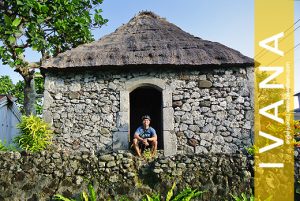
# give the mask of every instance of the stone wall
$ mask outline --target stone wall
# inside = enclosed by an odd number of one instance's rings
[[[162,90],[163,104],[163,127],[164,148],[167,155],[178,153],[234,153],[242,148],[251,144],[253,123],[253,68],[240,68],[236,67],[228,68],[193,68],[185,69],[154,67],[142,67],[138,69],[130,69],[126,71],[118,70],[111,70],[76,72],[46,72],[44,111],[44,118],[53,125],[56,135],[55,139],[60,148],[65,150],[109,152],[113,149],[128,149],[129,119],[129,99],[128,94],[134,89],[141,86],[149,86]],[[119,147],[118,142],[121,142]]]
[[[212,201],[216,200],[221,201],[229,198],[229,193],[238,194],[249,191],[250,174],[246,167],[246,158],[238,154],[230,155],[218,154],[202,155],[204,154],[190,155],[177,155],[169,157],[160,156],[157,158],[146,161],[133,156],[130,152],[120,151],[113,153],[103,155],[96,155],[85,152],[49,152],[43,151],[40,153],[30,155],[17,152],[0,152],[0,201],[20,201],[51,200],[52,195],[59,193],[68,196],[74,196],[86,188],[88,180],[92,182],[100,199],[98,200],[119,200],[122,195],[125,195],[132,200],[138,200],[147,194],[157,193],[161,192],[163,196],[171,186],[173,182],[177,183],[176,191],[181,190],[188,186],[195,189],[207,191],[200,200]]]
[[[251,71],[246,72],[246,69],[236,69],[227,71],[220,69],[209,72],[204,75],[182,76],[180,80],[175,80],[170,84],[174,86],[173,95],[173,101],[175,124],[175,131],[178,141],[178,153],[206,153],[210,152],[215,153],[234,153],[246,146],[250,145],[253,138],[253,108],[251,75]]]

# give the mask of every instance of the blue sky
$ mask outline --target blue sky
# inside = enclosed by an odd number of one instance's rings
[[[145,10],[154,12],[160,16],[165,18],[170,22],[175,24],[185,31],[204,39],[219,42],[223,44],[239,51],[243,54],[250,57],[254,57],[254,0],[191,0],[187,1],[177,0],[105,0],[101,6],[103,10],[103,16],[109,20],[108,24],[97,30],[92,30],[96,40],[103,36],[112,32],[121,25],[126,23],[135,15],[140,11]],[[14,72],[8,67],[0,64],[0,75],[10,75],[15,82],[22,78],[18,74]],[[300,75],[300,45],[295,50],[295,77]],[[28,50],[26,57],[29,61],[39,61],[39,54]],[[300,1],[295,1],[295,21],[300,19]],[[295,44],[300,43],[300,27],[295,33]],[[295,91],[300,92],[300,85],[299,78],[295,80]],[[296,27],[300,25],[300,22],[297,22]]]

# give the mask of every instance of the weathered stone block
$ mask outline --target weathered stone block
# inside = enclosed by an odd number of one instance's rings
[[[203,154],[207,154],[208,152],[208,151],[205,147],[201,146],[196,146],[195,151],[196,154],[203,153]]]
[[[69,90],[73,92],[77,92],[81,90],[81,86],[80,83],[71,83],[70,87],[69,85]]]
[[[181,122],[182,122],[189,125],[193,124],[193,115],[192,114],[187,112],[187,113],[184,114],[181,118]]]
[[[212,87],[212,82],[211,82],[207,80],[199,80],[198,83],[198,87],[201,88],[208,88]]]
[[[120,91],[120,112],[129,112],[129,92],[127,91]]]
[[[51,126],[53,123],[53,116],[52,112],[45,110],[43,113],[43,118],[45,121],[46,122],[50,124]]]
[[[206,147],[207,147],[207,148],[211,146],[211,143],[205,140],[201,140],[200,143],[201,146]]]
[[[170,107],[172,107],[172,91],[169,89],[165,89],[167,90],[163,90],[162,93],[162,99],[163,103],[162,104],[163,108]]]
[[[111,132],[110,133],[109,129],[105,128],[101,128],[100,133],[102,135],[106,136],[110,136]]]
[[[46,110],[50,107],[51,107],[54,101],[50,93],[46,90],[44,92],[44,104],[43,109]]]
[[[198,140],[194,139],[190,139],[189,138],[188,143],[190,146],[195,147],[199,144]]]
[[[178,101],[183,99],[183,96],[181,95],[173,95],[173,99],[174,101]]]
[[[183,104],[181,109],[184,111],[188,111],[187,112],[191,111],[191,105],[189,103],[185,103]]]
[[[128,132],[114,132],[113,135],[113,149],[116,150],[128,149],[129,145]]]
[[[69,98],[72,99],[79,99],[80,95],[78,92],[70,92],[69,94]]]
[[[116,158],[112,155],[108,154],[104,155],[103,155],[98,158],[102,161],[108,162],[109,161],[114,161],[115,159]]]
[[[164,137],[164,155],[167,156],[173,155],[176,154],[177,146],[177,138],[175,134],[175,132],[168,131],[164,131],[163,133]]]
[[[117,126],[118,130],[124,132],[128,132],[129,130],[128,119],[129,121],[129,113],[127,112],[119,112],[117,116]]]
[[[174,101],[172,105],[174,107],[181,107],[183,105],[182,101]]]
[[[211,142],[214,136],[212,133],[200,133],[200,139],[201,139]]]
[[[194,132],[190,130],[185,130],[187,131],[184,131],[185,136],[189,139],[193,138],[195,134]]]
[[[55,95],[55,99],[59,100],[62,99],[62,94],[60,93],[58,93]]]
[[[174,111],[172,107],[167,107],[169,108],[163,108],[163,117],[164,121],[163,122],[163,126],[164,130],[173,130],[174,128]]]
[[[210,132],[214,133],[212,132],[215,132],[216,128],[216,126],[215,126],[210,123],[206,125],[202,128],[202,132],[206,133]]]

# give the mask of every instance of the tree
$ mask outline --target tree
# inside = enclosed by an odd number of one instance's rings
[[[42,62],[50,57],[55,56],[60,53],[84,43],[93,41],[93,37],[91,33],[91,29],[100,27],[107,22],[107,19],[103,19],[101,15],[102,10],[97,8],[104,0],[16,0],[0,0],[0,43],[0,54],[3,64],[7,64],[13,68],[24,78],[24,106],[26,115],[35,114],[34,104],[36,97],[36,92],[34,86],[34,77],[35,69],[40,67]],[[25,59],[24,52],[29,48],[41,53],[41,59],[37,62],[30,63]]]
[[[16,98],[17,98],[16,102],[18,106],[20,111],[23,113],[24,111],[23,107],[24,103],[24,93],[23,95],[24,87],[24,82],[22,81],[18,81],[17,84],[13,84],[13,83],[9,76],[0,76],[0,94],[5,94],[10,95]]]
[[[0,76],[0,94],[11,94],[12,92],[13,87],[14,89],[14,85],[12,81],[9,76]]]

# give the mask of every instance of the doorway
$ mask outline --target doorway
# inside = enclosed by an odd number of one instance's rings
[[[142,125],[141,117],[144,115],[150,115],[151,119],[150,127],[151,125],[156,131],[158,139],[158,149],[163,149],[163,144],[162,111],[162,92],[152,87],[140,87],[134,90],[130,94],[130,142],[132,142],[134,133],[137,128]]]

